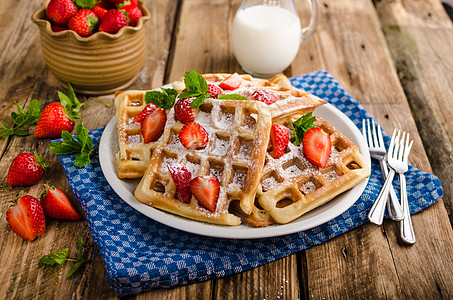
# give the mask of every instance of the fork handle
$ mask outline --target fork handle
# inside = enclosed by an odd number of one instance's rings
[[[395,191],[392,185],[390,187],[390,197],[387,202],[387,208],[389,216],[392,220],[398,221],[403,219],[404,217],[401,206],[399,202]],[[385,159],[381,160],[380,161],[380,165],[381,169],[384,179],[387,177],[389,171],[387,170],[389,169],[385,160]]]
[[[385,209],[389,193],[389,189],[392,185],[392,181],[395,174],[395,171],[392,169],[390,169],[388,175],[380,192],[369,212],[368,217],[369,221],[374,224],[381,225],[383,221]]]
[[[400,223],[400,229],[401,237],[403,241],[409,244],[414,244],[416,240],[411,220],[409,208],[407,194],[405,174],[400,174],[400,185],[401,201],[403,210],[404,218]]]

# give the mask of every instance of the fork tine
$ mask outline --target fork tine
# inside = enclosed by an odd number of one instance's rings
[[[397,159],[401,161],[403,160],[404,148],[405,144],[404,143],[406,134],[407,133],[403,131],[402,137],[400,141],[399,150],[398,154]]]
[[[409,142],[409,133],[407,136],[407,140],[405,149],[404,158],[403,158],[406,163],[408,162],[408,157],[411,150],[413,144],[413,140]]]
[[[393,155],[395,144],[397,137],[396,139],[396,134],[397,130],[395,129],[394,129],[391,140],[388,150],[388,155],[391,157],[393,157]]]
[[[375,147],[378,147],[379,145],[377,137],[376,128],[376,124],[374,120],[372,120],[372,130],[373,142]]]
[[[371,120],[367,119],[367,135],[368,143],[369,147],[374,147],[373,140],[371,134],[370,121]]]
[[[379,122],[377,124],[378,129],[377,132],[378,130],[378,135],[379,145],[380,147],[384,147],[385,145],[383,138],[382,132]]]
[[[363,119],[362,122],[362,134],[365,139],[367,143],[367,146],[369,146],[368,143],[368,141],[366,133],[366,127],[365,122],[366,124],[366,119]]]

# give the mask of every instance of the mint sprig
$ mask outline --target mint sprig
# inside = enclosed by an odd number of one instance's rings
[[[210,94],[208,91],[208,84],[206,80],[202,75],[198,73],[193,69],[190,71],[185,72],[184,81],[187,90],[179,94],[178,98],[187,98],[194,97],[195,99],[191,102],[190,107],[194,108],[198,108],[204,101],[204,100],[210,96]]]
[[[26,136],[31,134],[26,130],[20,128],[36,124],[38,122],[41,112],[41,102],[37,99],[33,99],[28,106],[27,111],[24,111],[21,106],[18,105],[18,103],[14,102],[17,108],[18,112],[11,112],[11,117],[14,124],[12,127],[0,121],[0,123],[3,127],[3,129],[0,129],[0,138],[6,136],[15,135],[22,136]]]
[[[161,88],[161,91],[154,90],[152,91],[147,91],[145,94],[145,100],[146,104],[153,103],[159,108],[166,110],[174,106],[178,93],[176,90],[172,89]]]
[[[46,265],[53,265],[57,264],[61,265],[67,262],[76,262],[70,269],[66,275],[67,280],[83,265],[90,261],[83,257],[82,249],[83,241],[82,237],[79,236],[77,240],[77,246],[79,254],[79,259],[74,259],[68,258],[69,248],[63,249],[51,254],[46,255],[41,258],[39,262]]]
[[[81,108],[85,105],[78,100],[70,83],[68,81],[68,95],[66,95],[58,90],[58,94],[60,101],[60,102],[65,109],[66,112],[70,120],[73,121],[80,118],[81,114],[79,113]]]
[[[295,145],[300,145],[302,142],[305,132],[312,128],[317,127],[313,124],[317,117],[312,116],[312,112],[308,112],[310,113],[305,114],[295,121],[291,123],[293,129],[295,141],[294,142]]]
[[[232,100],[250,100],[246,97],[238,94],[219,94],[217,98],[217,99]]]
[[[62,137],[63,141],[54,142],[50,144],[50,149],[53,153],[61,155],[67,155],[76,154],[74,161],[74,165],[78,167],[82,167],[90,163],[90,159],[89,158],[93,151],[92,139],[88,133],[88,129],[83,126],[83,123],[81,123],[76,126],[75,131],[75,138],[67,131],[62,131]]]

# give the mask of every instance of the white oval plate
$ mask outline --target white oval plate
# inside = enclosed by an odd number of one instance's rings
[[[310,229],[333,219],[351,207],[362,194],[368,182],[368,178],[350,190],[345,192],[323,205],[287,224],[278,224],[260,228],[254,228],[246,224],[231,227],[217,225],[196,221],[178,216],[156,209],[138,201],[134,196],[134,192],[139,180],[119,179],[117,175],[116,160],[116,154],[118,150],[116,122],[115,116],[107,125],[102,135],[99,146],[100,164],[106,178],[113,190],[129,205],[144,215],[156,221],[171,227],[184,231],[201,235],[220,238],[247,239],[265,238],[285,235]],[[340,111],[330,104],[326,104],[317,108],[314,113],[326,120],[358,146],[367,163],[371,165],[369,152],[366,142],[363,138],[361,133],[351,120]]]

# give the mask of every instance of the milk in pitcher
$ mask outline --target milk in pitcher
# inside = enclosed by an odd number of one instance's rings
[[[242,68],[247,72],[256,75],[266,77],[281,72],[289,66],[297,54],[301,40],[301,28],[298,16],[286,9],[277,6],[257,5],[238,11],[234,19],[232,29],[232,45],[235,56]]]

